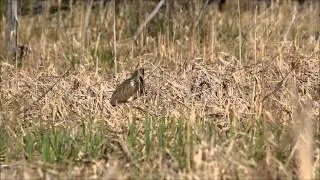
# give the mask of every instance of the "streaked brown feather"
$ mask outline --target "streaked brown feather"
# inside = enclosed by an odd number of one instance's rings
[[[144,92],[144,84],[143,79],[144,73],[144,69],[139,69],[135,71],[134,72],[129,79],[127,79],[117,86],[116,90],[113,92],[110,103],[114,106],[120,103],[124,103],[129,101],[130,99],[134,100],[135,99]],[[131,81],[134,81],[134,86],[132,86]]]

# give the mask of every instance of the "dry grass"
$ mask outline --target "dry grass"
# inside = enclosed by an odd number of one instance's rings
[[[320,179],[320,132],[319,113],[320,87],[319,80],[320,58],[320,43],[313,35],[320,30],[319,19],[320,3],[298,9],[293,2],[281,5],[273,4],[269,8],[256,11],[241,11],[240,19],[237,12],[227,8],[236,6],[236,1],[226,5],[225,12],[217,12],[212,5],[204,9],[197,3],[194,8],[182,11],[177,3],[169,19],[164,7],[140,36],[137,43],[130,40],[146,12],[150,12],[156,3],[147,1],[139,12],[136,4],[127,3],[120,6],[116,15],[115,27],[117,37],[116,48],[113,42],[113,26],[114,10],[111,3],[90,12],[79,4],[70,11],[52,15],[26,16],[20,18],[20,39],[22,43],[27,43],[32,50],[19,69],[6,60],[1,62],[1,110],[0,125],[1,179],[67,178],[148,179],[276,179],[307,178]],[[146,95],[128,104],[112,107],[108,101],[116,85],[138,65],[146,69]],[[116,53],[118,75],[114,75],[114,51]],[[2,28],[0,40],[3,45],[4,33]],[[240,47],[239,32],[242,33]]]

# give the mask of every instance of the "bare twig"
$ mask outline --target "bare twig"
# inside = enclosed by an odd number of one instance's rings
[[[26,112],[30,110],[30,106],[31,107],[36,104],[42,99],[50,92],[51,92],[54,87],[65,77],[69,74],[70,70],[74,67],[72,65],[61,77],[61,78],[56,81],[51,87],[36,100],[31,104],[27,107],[29,108],[25,108],[23,110],[18,113],[19,115],[22,112],[26,113]]]
[[[292,72],[300,66],[298,65],[296,65],[291,68],[291,69],[282,80],[278,83],[276,88],[271,92],[265,96],[264,97],[261,102],[263,102],[277,91],[280,89],[284,82],[291,73]],[[308,58],[308,60],[315,56],[315,54],[314,54]]]
[[[265,96],[262,100],[263,103],[268,97],[269,97],[274,94],[274,93],[280,89],[284,82],[291,73],[296,68],[292,68],[280,82],[278,83],[276,88],[271,92]]]
[[[133,40],[134,38],[135,42],[138,36],[142,31],[143,29],[146,25],[147,24],[148,24],[159,11],[160,8],[164,5],[165,1],[166,0],[161,0],[156,7],[146,19],[139,27],[136,33],[135,34]]]

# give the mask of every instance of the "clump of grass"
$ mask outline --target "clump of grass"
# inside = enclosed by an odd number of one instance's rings
[[[8,135],[4,126],[1,126],[0,129],[0,162],[5,162],[6,158],[6,154],[8,145]]]
[[[153,138],[152,134],[151,119],[147,117],[144,121],[144,139],[146,155],[148,160],[150,160],[151,152],[153,145],[153,140],[154,136]]]

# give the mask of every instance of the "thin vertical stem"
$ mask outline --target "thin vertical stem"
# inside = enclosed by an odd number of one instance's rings
[[[239,26],[238,28],[239,32],[239,64],[241,68],[242,64],[242,39],[241,24],[241,15],[240,4],[240,0],[238,0],[238,14],[239,20],[238,18],[239,22],[238,24]]]
[[[116,33],[116,5],[115,0],[113,1],[114,9],[113,15],[114,13],[113,20],[113,42],[114,58],[114,72],[116,76],[117,74],[117,48]]]

